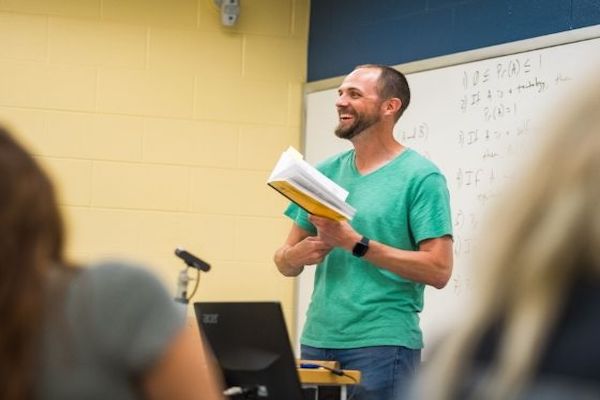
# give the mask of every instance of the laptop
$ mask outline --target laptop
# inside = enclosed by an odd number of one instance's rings
[[[194,309],[199,327],[211,347],[216,359],[222,370],[226,386],[231,393],[238,393],[239,399],[290,400],[303,400],[303,394],[281,306],[279,302],[195,302]]]

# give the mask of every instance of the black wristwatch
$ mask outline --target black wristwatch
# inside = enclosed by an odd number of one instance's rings
[[[363,257],[367,252],[369,248],[369,240],[367,237],[363,236],[360,240],[360,241],[355,244],[352,250],[352,254],[357,257]]]

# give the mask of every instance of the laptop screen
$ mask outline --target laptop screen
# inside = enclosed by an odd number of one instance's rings
[[[280,303],[276,302],[196,302],[194,306],[196,317],[200,328],[211,347],[222,370],[227,388],[237,387],[249,395],[245,398],[253,398],[251,392],[259,399],[302,400],[302,392],[293,354]]]

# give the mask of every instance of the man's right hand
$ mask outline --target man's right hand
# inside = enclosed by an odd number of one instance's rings
[[[316,264],[321,262],[327,254],[331,251],[332,247],[324,242],[317,236],[309,236],[304,239],[295,245],[291,246],[284,250],[283,255],[284,259],[289,265],[296,266],[302,266]]]
[[[327,254],[331,251],[332,247],[326,244],[317,236],[310,236],[304,231],[294,226],[285,244],[276,251],[274,259],[279,271],[286,276],[297,276],[302,272],[305,265],[309,265],[316,264],[322,261]]]

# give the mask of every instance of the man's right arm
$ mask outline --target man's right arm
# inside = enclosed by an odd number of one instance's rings
[[[303,271],[305,265],[312,265],[321,262],[331,249],[331,247],[325,244],[318,236],[313,236],[312,235],[294,223],[283,246],[276,251],[274,257],[274,261],[278,269],[283,275],[292,277],[297,276]]]

